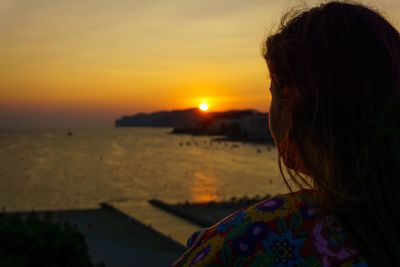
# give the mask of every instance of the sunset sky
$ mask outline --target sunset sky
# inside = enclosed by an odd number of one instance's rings
[[[251,0],[67,0],[0,0],[0,128],[29,127],[111,127],[115,118],[127,114],[193,107],[207,101],[210,110],[219,110],[249,108],[267,111],[269,107],[268,81],[267,70],[260,51],[262,41],[288,7],[306,2],[313,6],[313,1]],[[400,24],[400,1],[396,0],[362,1],[387,11],[385,15],[398,29]]]

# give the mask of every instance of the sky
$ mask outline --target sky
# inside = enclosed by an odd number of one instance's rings
[[[312,6],[318,1],[249,0],[64,0],[0,0],[0,128],[112,127],[115,119],[123,115],[164,110],[180,109],[198,106],[201,102],[207,102],[211,111],[249,108],[268,112],[271,97],[268,88],[269,80],[267,68],[261,54],[261,46],[266,36],[275,29],[282,14],[292,6]],[[399,30],[400,20],[400,0],[395,0],[361,1],[377,7]]]

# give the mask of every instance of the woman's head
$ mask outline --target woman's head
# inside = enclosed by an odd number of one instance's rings
[[[285,16],[278,33],[269,37],[266,42],[264,53],[271,75],[271,88],[273,99],[271,106],[271,118],[270,127],[280,150],[287,150],[287,144],[300,156],[297,163],[290,160],[280,151],[287,167],[302,166],[304,171],[315,179],[323,179],[329,167],[315,162],[315,157],[321,160],[341,161],[332,157],[339,156],[338,145],[342,142],[351,142],[343,145],[362,146],[368,143],[374,129],[370,129],[372,121],[377,120],[390,105],[395,105],[400,96],[400,39],[398,31],[377,13],[363,6],[345,3],[331,2],[293,16]]]
[[[400,201],[394,194],[391,198],[386,196],[395,193],[400,185],[400,97],[400,33],[378,13],[362,5],[338,2],[331,2],[300,13],[285,16],[278,32],[267,39],[263,53],[270,71],[272,99],[270,114],[270,127],[281,157],[294,181],[299,185],[310,183],[320,192],[327,204],[341,212],[346,213],[354,207],[362,205],[366,208],[356,215],[361,218],[375,220],[371,217],[387,219],[391,216],[399,216],[397,222],[400,223],[400,214],[397,207],[387,206],[384,210],[369,212],[380,205],[387,205],[386,201],[399,200],[395,204],[400,206]]]

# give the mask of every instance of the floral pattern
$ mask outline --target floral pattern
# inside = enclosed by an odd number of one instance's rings
[[[298,192],[282,195],[262,201],[245,209],[240,210],[213,226],[195,233],[188,241],[188,250],[179,260],[175,262],[173,266],[191,266],[195,267],[206,266],[249,266],[253,267],[260,266],[282,267],[291,266],[309,266],[332,267],[337,266],[366,267],[367,263],[350,241],[344,230],[333,216],[321,215],[316,204],[316,193],[311,190],[303,190]]]
[[[264,212],[271,212],[280,208],[284,205],[285,201],[285,199],[283,198],[272,198],[272,199],[259,203],[261,204],[256,205],[256,208]]]
[[[248,228],[247,233],[248,237],[252,240],[259,240],[263,238],[267,237],[268,231],[267,224],[264,222],[255,222]]]
[[[315,241],[315,245],[317,252],[321,255],[324,267],[336,266],[338,261],[351,257],[356,251],[345,246],[346,238],[342,228],[338,228],[324,229],[324,225],[321,223],[319,223],[314,226],[313,233]]]
[[[228,230],[233,226],[242,223],[240,222],[244,219],[245,215],[244,211],[241,211],[241,210],[237,212],[230,216],[229,216],[222,221],[217,227],[217,232],[220,233],[226,232]]]
[[[220,236],[216,236],[215,238],[209,239],[200,246],[193,246],[190,254],[187,255],[187,262],[186,266],[204,266],[204,263],[209,261],[213,259],[220,249],[222,248],[223,244],[223,238]]]
[[[300,254],[300,249],[304,239],[298,238],[294,238],[289,230],[282,235],[274,233],[267,239],[262,241],[264,249],[270,253],[277,255],[276,256],[275,262],[274,266],[281,267],[289,266],[293,266],[302,262],[302,258]]]

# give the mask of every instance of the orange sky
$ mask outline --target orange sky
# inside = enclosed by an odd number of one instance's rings
[[[276,0],[140,0],[0,0],[0,7],[0,111],[0,127],[87,127],[112,126],[115,118],[125,114],[198,106],[203,100],[208,101],[211,110],[250,108],[267,111],[269,107],[268,80],[266,67],[260,53],[261,44],[268,30],[278,23],[281,15],[288,6],[288,1]],[[389,11],[387,16],[398,27],[400,19],[400,2],[396,0],[364,1]],[[297,1],[290,1],[291,6]]]

